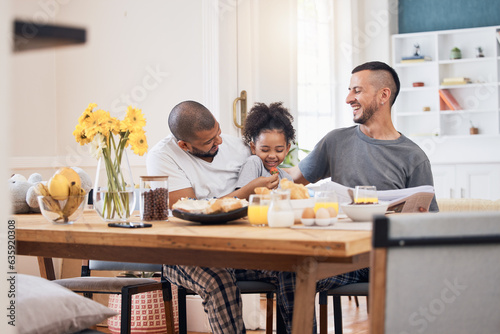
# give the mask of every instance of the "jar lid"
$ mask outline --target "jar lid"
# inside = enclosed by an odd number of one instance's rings
[[[141,176],[139,177],[143,180],[150,181],[167,180],[168,178],[168,176]]]

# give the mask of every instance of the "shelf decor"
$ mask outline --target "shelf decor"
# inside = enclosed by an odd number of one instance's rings
[[[461,51],[458,47],[454,47],[450,52],[450,59],[461,59],[462,57]]]
[[[392,36],[392,52],[393,66],[400,78],[401,90],[393,108],[395,125],[398,131],[415,140],[419,137],[429,137],[436,133],[440,136],[470,137],[470,121],[479,129],[478,136],[500,136],[500,26],[484,27],[398,34]],[[418,44],[422,53],[417,56],[413,54],[414,44]],[[425,81],[425,86],[420,87],[413,84]],[[424,112],[424,107],[430,107],[430,112]],[[426,62],[425,55],[432,60]]]

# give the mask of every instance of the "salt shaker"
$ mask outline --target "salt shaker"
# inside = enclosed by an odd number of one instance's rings
[[[168,220],[169,211],[168,198],[168,176],[141,176],[140,189],[140,211],[141,219],[144,221],[162,220],[164,221]]]

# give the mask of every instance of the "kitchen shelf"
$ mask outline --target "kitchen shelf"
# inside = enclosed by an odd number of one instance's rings
[[[37,23],[19,20],[14,20],[14,52],[18,52],[37,49],[70,45],[81,44],[86,42],[86,29],[59,25],[54,25]]]

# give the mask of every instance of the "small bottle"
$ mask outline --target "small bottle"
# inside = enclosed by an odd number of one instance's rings
[[[289,227],[294,224],[295,216],[290,200],[290,190],[278,190],[271,193],[271,201],[268,212],[268,223],[269,227]]]
[[[141,176],[140,187],[140,210],[141,220],[146,221],[151,221],[158,220],[167,221],[169,216],[168,185],[168,176]]]

